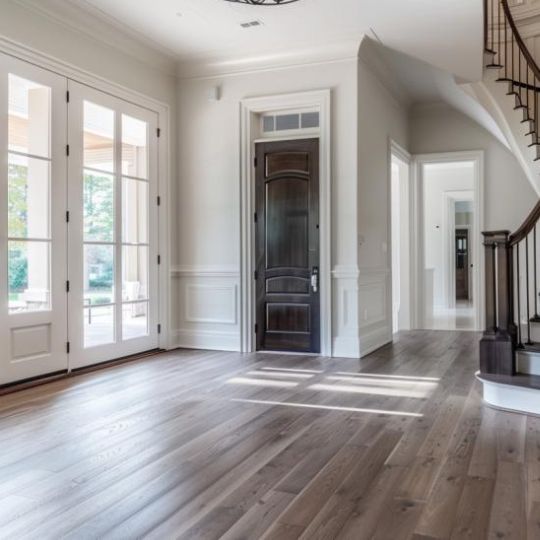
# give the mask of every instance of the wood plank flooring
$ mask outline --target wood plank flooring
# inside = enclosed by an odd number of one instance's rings
[[[394,343],[361,360],[287,355],[176,351],[33,388],[0,397],[0,539],[108,538],[113,539],[340,539],[540,539],[540,418],[497,411],[483,405],[475,376],[479,334],[441,331],[417,331],[400,334]]]

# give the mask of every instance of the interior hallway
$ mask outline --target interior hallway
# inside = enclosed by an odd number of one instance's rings
[[[496,411],[483,405],[474,375],[478,365],[478,334],[471,332],[417,331],[396,335],[396,342],[361,360],[266,354],[177,351],[59,381],[0,397],[0,538],[250,538],[389,538],[444,538],[525,538],[527,522],[531,539],[540,531],[540,418]]]

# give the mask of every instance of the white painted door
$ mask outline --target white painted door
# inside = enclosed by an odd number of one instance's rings
[[[0,54],[0,288],[0,385],[41,375],[67,370],[66,253],[66,96],[67,82],[65,78],[9,56]]]
[[[158,348],[158,288],[157,157],[157,114],[81,84],[69,81],[69,181],[68,192],[70,217],[69,228],[69,323],[70,365],[72,369]]]

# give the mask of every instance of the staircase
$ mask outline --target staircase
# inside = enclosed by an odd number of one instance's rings
[[[540,414],[540,327],[538,258],[540,254],[539,235],[540,200],[517,231],[484,231],[486,302],[486,328],[480,343],[480,371],[478,376],[484,387],[484,397],[487,402],[502,408]],[[521,36],[513,18],[507,0],[485,0],[484,44],[487,70],[495,74],[493,79],[504,92],[507,105],[512,109],[516,125],[507,127],[516,137],[517,152],[530,170],[529,176],[536,190],[540,193],[540,155],[540,70]],[[512,121],[507,113],[506,122]]]

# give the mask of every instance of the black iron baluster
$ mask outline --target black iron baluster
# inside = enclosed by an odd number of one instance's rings
[[[522,78],[521,59],[522,55],[520,49],[518,49],[518,81],[520,84],[518,85],[519,99],[519,105],[523,105],[522,94]]]
[[[506,17],[504,17],[504,45],[505,43],[504,50],[505,50],[504,57],[504,67],[505,79],[508,80],[508,36],[507,38],[508,23],[506,19]]]
[[[538,298],[537,275],[537,225],[536,222],[533,231],[533,236],[534,246],[533,253],[534,261],[533,265],[534,273],[534,315],[533,320],[536,322],[540,322],[540,317],[538,313]]]
[[[501,2],[502,1],[498,0],[498,15],[497,28],[498,38],[497,59],[497,63],[501,65],[502,65],[501,44],[501,23],[502,19],[501,14]]]
[[[515,37],[513,32],[512,31],[511,42],[511,50],[512,58],[511,56],[512,67],[511,65],[512,81],[511,90],[514,94],[515,92],[515,47],[514,45],[515,41]]]
[[[529,134],[533,134],[533,141],[537,143],[538,141],[538,130],[536,129],[538,125],[538,93],[535,89],[533,93],[534,105],[534,125],[530,129]],[[533,79],[533,83],[536,90],[536,74]]]
[[[522,338],[521,319],[521,298],[520,294],[521,288],[520,265],[520,242],[516,246],[517,281],[517,321],[518,343],[518,347],[523,348]]]
[[[491,50],[495,52],[494,43],[494,16],[495,10],[493,4],[494,0],[492,0],[491,5]],[[499,1],[501,0],[496,0]]]
[[[525,246],[526,250],[525,254],[526,256],[525,260],[526,268],[526,289],[526,299],[527,321],[527,343],[528,345],[532,344],[530,333],[531,328],[530,323],[530,294],[529,281],[530,283],[529,274],[529,234],[527,234],[525,238]]]

